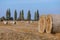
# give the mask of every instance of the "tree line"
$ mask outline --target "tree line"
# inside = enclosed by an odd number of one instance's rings
[[[11,17],[11,13],[10,9],[7,9],[6,12],[6,17],[4,17],[4,16],[0,18],[1,21],[5,20],[9,21],[10,20],[16,20],[14,21],[19,20],[19,21],[23,20],[21,21],[26,20],[29,21],[33,19],[31,19],[31,13],[29,9],[28,11],[27,18],[25,20],[24,16],[24,10],[21,10],[19,14],[19,17],[17,19],[18,14],[17,16],[17,10],[14,11],[14,17]],[[37,11],[39,10],[35,11],[34,16],[34,21],[38,21],[39,19],[39,11]]]

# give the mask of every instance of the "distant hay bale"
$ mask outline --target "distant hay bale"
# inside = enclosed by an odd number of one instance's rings
[[[33,21],[30,21],[30,23],[33,23]]]
[[[47,15],[46,18],[46,33],[51,33],[52,27],[52,16],[51,15]]]
[[[9,24],[16,24],[16,22],[14,21],[9,21]]]
[[[29,21],[25,22],[28,24],[31,22]]]
[[[23,22],[25,21],[21,21],[19,22]]]
[[[16,22],[14,21],[11,23],[16,24]]]
[[[12,21],[8,22],[12,24],[13,22]]]
[[[40,33],[44,33],[45,27],[45,15],[41,15],[43,16],[40,16],[39,25],[39,31]]]
[[[25,22],[28,23],[28,22],[29,21]]]
[[[8,24],[8,22],[7,21],[3,21],[4,24]]]

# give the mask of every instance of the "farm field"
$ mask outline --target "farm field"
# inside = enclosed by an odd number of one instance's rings
[[[25,22],[25,23],[22,22],[15,25],[16,24],[8,24],[8,25],[1,23],[0,26],[0,40],[60,40],[60,33],[53,34],[49,34],[45,33],[42,34],[38,32],[38,22],[31,23],[29,24]]]

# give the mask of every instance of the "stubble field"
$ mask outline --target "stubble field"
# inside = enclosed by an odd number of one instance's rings
[[[6,25],[1,23],[0,26],[0,40],[60,40],[60,33],[53,34],[49,34],[45,33],[42,34],[38,32],[38,26],[37,28],[38,23],[36,22],[37,23],[32,23],[30,24],[26,23],[28,24],[24,23],[13,25],[14,24],[9,25],[11,24]]]

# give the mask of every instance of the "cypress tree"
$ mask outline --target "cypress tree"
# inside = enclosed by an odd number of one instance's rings
[[[6,12],[6,18],[8,21],[8,9]]]
[[[9,20],[10,20],[11,15],[10,10],[10,9],[6,11],[6,19]]]
[[[35,11],[34,19],[36,22],[37,18],[37,13]]]
[[[17,20],[17,11],[15,9],[14,14],[14,20]]]
[[[30,22],[31,18],[30,10],[28,11],[27,20],[29,20]]]
[[[8,17],[9,15],[9,21],[11,16],[10,10],[9,8],[8,14],[9,12]]]
[[[39,20],[39,12],[38,9],[36,13],[35,11],[34,20]]]
[[[39,11],[37,9],[37,20],[39,20]]]
[[[20,10],[19,17],[18,19],[21,20],[21,12]]]
[[[21,14],[21,20],[24,20],[24,11],[22,9]]]

